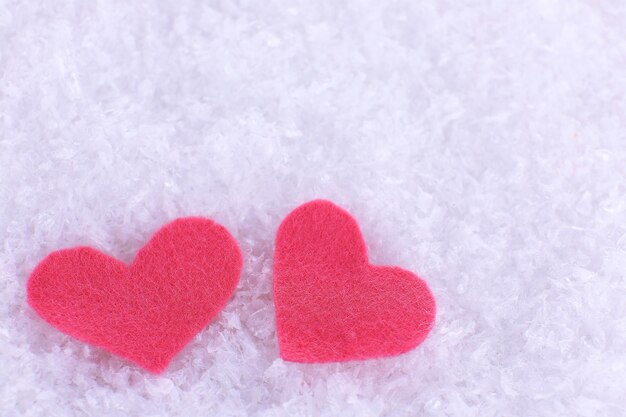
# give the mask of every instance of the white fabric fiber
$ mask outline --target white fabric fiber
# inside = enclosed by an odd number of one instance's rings
[[[626,416],[626,4],[618,0],[440,1],[247,0],[229,1],[98,1],[0,0],[0,416],[253,416],[257,417],[566,416]],[[27,306],[25,291],[29,273],[47,253],[65,247],[87,244],[128,262],[156,229],[178,216],[206,215],[226,226],[239,242],[246,260],[236,295],[212,325],[200,333],[161,376],[153,376],[126,361],[72,339],[46,324]],[[291,209],[313,198],[328,198],[352,212],[361,225],[373,263],[397,265],[416,272],[428,282],[438,302],[438,317],[432,334],[415,350],[394,358],[337,364],[303,365],[279,360],[271,294],[273,243],[278,224]]]

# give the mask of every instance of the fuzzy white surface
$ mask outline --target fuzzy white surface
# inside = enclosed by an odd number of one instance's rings
[[[18,416],[625,416],[626,410],[626,3],[622,1],[307,1],[12,1],[0,1],[0,325],[0,416]],[[76,341],[45,324],[25,303],[25,286],[29,272],[46,253],[68,246],[89,244],[128,262],[160,225],[182,215],[208,215],[228,227],[243,248],[245,265],[237,294],[216,321],[194,339],[163,376],[152,376],[120,359]],[[396,358],[339,364],[307,365],[282,362],[278,357],[271,290],[273,240],[278,223],[295,206],[315,197],[329,198],[351,211],[360,222],[373,262],[409,268],[427,279],[438,301],[437,325],[423,346]]]

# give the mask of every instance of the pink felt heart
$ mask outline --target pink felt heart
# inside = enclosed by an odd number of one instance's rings
[[[299,362],[332,362],[395,355],[412,349],[424,340],[433,326],[436,308],[434,299],[426,283],[411,272],[397,267],[369,265],[366,247],[356,221],[345,211],[329,201],[317,200],[302,205],[289,214],[279,228],[276,240],[274,275],[274,293],[278,338],[282,359]]]
[[[57,251],[46,257],[34,270],[28,282],[28,302],[43,319],[63,332],[125,358],[155,373],[162,372],[173,358],[224,306],[236,288],[242,265],[241,253],[235,241],[225,228],[208,219],[194,217],[178,219],[160,229],[139,252],[130,266],[90,247],[81,247]]]

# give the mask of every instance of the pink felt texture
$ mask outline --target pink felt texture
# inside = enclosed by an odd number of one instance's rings
[[[278,337],[281,356],[285,360],[299,362],[329,362],[355,360],[396,355],[412,349],[424,340],[433,326],[436,309],[435,301],[426,283],[411,272],[397,267],[371,265],[368,260],[367,249],[356,221],[344,210],[329,201],[315,200],[297,208],[289,214],[279,227],[276,240],[274,275],[274,295]]]
[[[80,247],[52,252],[34,270],[28,282],[28,302],[44,320],[60,330],[80,340],[97,346],[129,360],[154,373],[163,372],[174,356],[224,307],[236,288],[242,266],[242,257],[236,242],[225,228],[208,219],[191,217],[176,220],[161,228],[138,253],[131,266],[89,247]]]

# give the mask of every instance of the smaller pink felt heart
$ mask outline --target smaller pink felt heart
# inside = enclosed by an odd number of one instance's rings
[[[82,247],[57,251],[46,257],[31,274],[28,284],[28,302],[41,317],[56,328],[80,340],[97,346],[131,361],[155,373],[162,372],[173,358],[224,306],[236,288],[242,265],[242,257],[236,242],[225,228],[208,219],[192,217],[176,220],[160,229],[139,252],[132,263],[128,265],[92,248]]]
[[[435,301],[426,283],[411,272],[397,267],[369,265],[366,247],[356,221],[345,211],[329,201],[317,200],[305,204],[292,211],[281,224],[277,233],[274,270],[274,294],[278,338],[282,359],[299,362],[329,362],[389,356],[406,352],[422,342],[433,327],[436,311]]]

